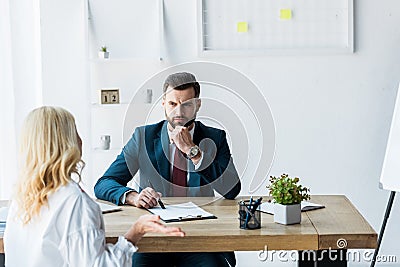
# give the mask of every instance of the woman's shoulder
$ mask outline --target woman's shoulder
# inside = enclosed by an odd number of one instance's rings
[[[102,229],[103,222],[100,208],[80,187],[77,183],[72,181],[69,183],[61,187],[53,194],[49,198],[47,228],[44,235],[48,239],[57,244],[65,244],[66,240],[72,236],[77,235],[87,235],[89,229]]]
[[[59,205],[63,207],[64,212],[68,211],[71,213],[78,212],[82,216],[89,215],[90,218],[94,215],[94,217],[98,218],[101,211],[99,205],[92,199],[90,197],[76,182],[72,181],[66,185],[61,187],[52,197],[50,201]]]

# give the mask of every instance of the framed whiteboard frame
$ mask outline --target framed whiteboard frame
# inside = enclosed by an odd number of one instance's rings
[[[400,168],[398,167],[400,162],[400,123],[400,83],[399,83],[396,95],[396,100],[394,106],[390,129],[387,141],[385,155],[384,160],[382,166],[381,174],[379,184],[379,188],[391,191],[395,191],[400,192],[400,183],[399,179],[400,175]]]
[[[209,50],[205,49],[204,44],[203,13],[203,9],[204,7],[203,2],[208,0],[197,0],[197,20],[198,52],[198,57],[209,57],[232,56],[252,56],[275,55],[318,55],[341,54],[349,54],[354,53],[354,0],[348,0],[348,42],[347,47],[329,48],[287,48],[277,49],[273,48],[257,49],[243,49],[221,50]]]

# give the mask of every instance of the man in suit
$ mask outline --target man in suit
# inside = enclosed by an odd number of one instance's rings
[[[171,74],[164,82],[162,104],[164,108],[166,120],[155,124],[138,127],[117,158],[95,185],[95,194],[97,198],[111,201],[118,205],[126,204],[144,208],[151,208],[157,205],[157,200],[162,196],[214,196],[214,190],[226,198],[233,199],[240,193],[241,184],[237,172],[233,163],[225,132],[222,130],[206,126],[200,122],[195,120],[197,112],[201,106],[200,91],[200,86],[193,74],[184,72]],[[225,253],[134,253],[134,266],[235,266],[235,258],[233,252]],[[126,185],[138,171],[140,175],[139,191],[130,188]]]

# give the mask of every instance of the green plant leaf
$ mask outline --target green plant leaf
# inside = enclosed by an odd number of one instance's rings
[[[276,203],[287,205],[293,204],[297,204],[304,200],[309,200],[311,195],[307,194],[311,191],[309,189],[299,184],[300,178],[296,177],[291,179],[288,174],[283,174],[279,177],[270,176],[270,183],[267,187],[269,191],[269,195],[271,195]]]

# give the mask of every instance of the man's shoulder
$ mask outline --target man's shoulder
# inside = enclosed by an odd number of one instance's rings
[[[165,120],[162,120],[162,121],[152,124],[145,125],[139,126],[136,128],[135,132],[147,133],[146,134],[146,135],[151,134],[153,134],[161,131],[162,127],[164,126]]]
[[[225,131],[224,130],[209,126],[206,125],[199,121],[196,123],[196,127],[202,131],[204,136],[211,137],[218,137],[222,135],[225,135]]]

